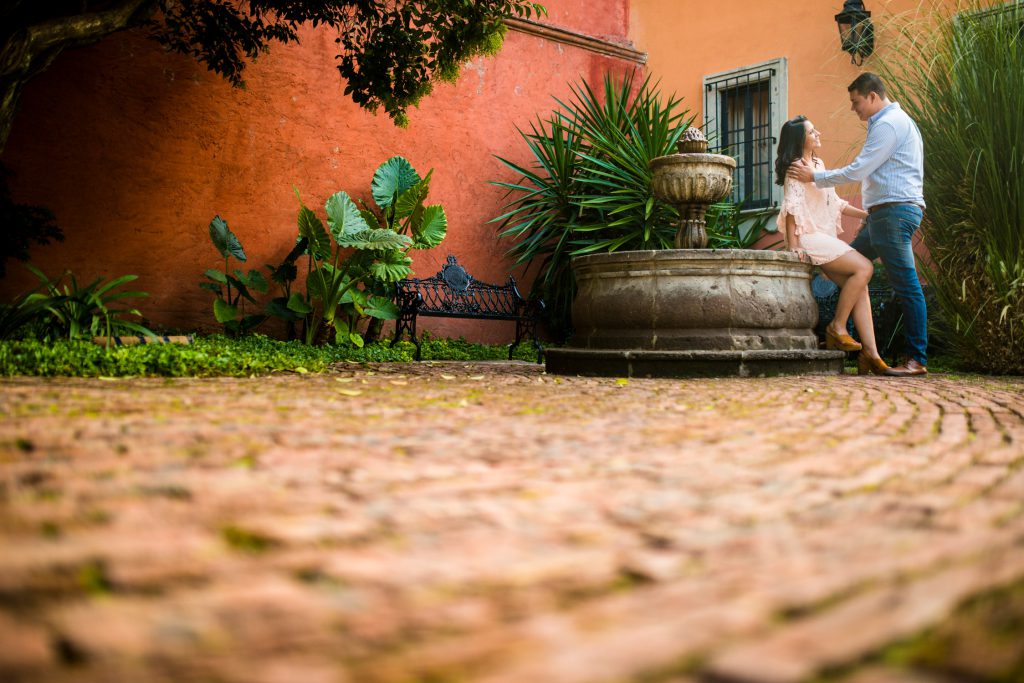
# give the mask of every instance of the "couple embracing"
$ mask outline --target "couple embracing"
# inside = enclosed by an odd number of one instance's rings
[[[866,142],[860,154],[849,166],[827,171],[815,151],[821,146],[820,135],[811,122],[801,115],[783,124],[775,166],[777,181],[784,186],[784,197],[778,219],[780,229],[785,233],[787,248],[805,255],[841,288],[835,315],[826,328],[826,348],[859,352],[858,373],[907,377],[927,374],[927,333],[926,304],[916,270],[911,241],[923,218],[923,145],[920,133],[912,119],[887,97],[884,84],[876,74],[863,73],[848,88],[852,111],[869,124]],[[868,290],[875,258],[880,258],[891,285],[900,300],[903,312],[907,360],[902,366],[890,367],[878,355]],[[861,181],[864,211],[837,197],[834,186]],[[838,239],[842,215],[863,219],[862,229],[850,245]],[[851,316],[862,343],[857,343],[847,333],[847,323]]]

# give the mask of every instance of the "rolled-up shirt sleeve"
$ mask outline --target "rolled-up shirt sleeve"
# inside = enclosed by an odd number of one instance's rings
[[[887,122],[880,121],[869,130],[863,149],[856,159],[850,164],[842,168],[814,172],[813,179],[816,186],[823,188],[833,187],[847,183],[860,182],[881,166],[893,153],[897,147],[898,141],[895,129]]]

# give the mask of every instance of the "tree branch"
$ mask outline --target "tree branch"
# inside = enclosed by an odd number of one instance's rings
[[[7,76],[18,74],[30,75],[33,71],[33,62],[40,55],[68,47],[79,46],[95,42],[112,33],[129,27],[158,7],[159,0],[124,0],[116,6],[108,10],[86,14],[67,16],[44,21],[11,35],[6,44],[0,47],[0,75]]]

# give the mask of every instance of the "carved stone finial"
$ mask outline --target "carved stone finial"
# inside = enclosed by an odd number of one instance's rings
[[[708,148],[708,144],[705,136],[702,131],[698,128],[690,126],[682,134],[677,144],[680,153],[706,153]]]

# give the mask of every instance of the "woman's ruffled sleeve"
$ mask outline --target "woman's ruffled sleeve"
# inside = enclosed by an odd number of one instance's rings
[[[791,178],[786,178],[783,188],[783,199],[777,220],[777,224],[780,230],[785,234],[787,216],[793,216],[795,225],[795,234],[800,236],[814,231],[813,224],[809,217],[806,202],[806,188],[804,183]]]

